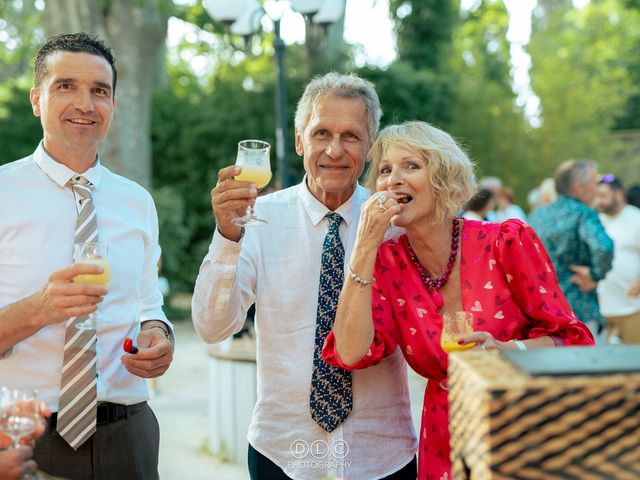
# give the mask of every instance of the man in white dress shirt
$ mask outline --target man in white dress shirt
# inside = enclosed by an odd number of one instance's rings
[[[209,251],[204,260],[196,284],[192,308],[193,321],[201,337],[208,343],[219,342],[242,328],[248,307],[256,303],[255,325],[257,338],[258,397],[248,434],[250,475],[253,480],[338,478],[358,480],[375,479],[416,479],[415,455],[417,444],[410,413],[406,369],[399,351],[378,366],[353,373],[349,395],[353,408],[333,426],[322,426],[312,417],[310,396],[314,366],[321,259],[329,230],[329,214],[338,213],[339,236],[344,247],[344,264],[340,261],[340,276],[346,268],[356,235],[361,205],[370,193],[358,184],[370,145],[378,130],[381,113],[378,97],[372,84],[356,76],[331,73],[310,81],[298,105],[295,120],[295,143],[298,154],[302,156],[306,175],[300,184],[256,199],[257,189],[255,184],[233,180],[241,168],[233,166],[220,169],[218,185],[211,191],[213,211],[217,225]],[[231,222],[255,201],[257,216],[268,221],[263,227],[243,229]]]
[[[608,340],[612,343],[640,344],[640,209],[627,203],[622,183],[619,178],[611,174],[606,174],[599,181],[593,206],[600,212],[600,221],[614,244],[614,255],[612,267],[604,279],[598,282],[597,291],[601,310],[607,321]]]
[[[36,443],[34,456],[41,470],[57,476],[76,479],[157,478],[159,431],[157,421],[147,404],[148,392],[145,377],[161,376],[171,364],[173,351],[171,326],[162,310],[162,296],[158,288],[157,265],[160,254],[156,209],[148,192],[133,182],[115,174],[102,165],[96,151],[109,129],[115,108],[116,68],[110,50],[104,43],[86,34],[63,34],[49,39],[36,55],[35,84],[30,96],[34,114],[42,119],[43,139],[32,155],[0,167],[0,374],[0,385],[35,389],[53,413],[44,434]],[[101,266],[72,263],[73,245],[88,224],[94,225],[90,233],[109,245],[108,256],[112,277],[107,287],[72,282],[76,275],[101,273]],[[75,323],[101,306],[97,329],[77,330]],[[129,336],[136,340],[139,353],[130,356],[122,351],[123,340]],[[74,350],[78,338],[89,338],[81,349]],[[80,224],[82,210],[90,216],[84,226]],[[71,419],[67,413],[87,404]],[[88,422],[80,431],[73,430],[82,422]],[[66,407],[58,410],[67,394]]]

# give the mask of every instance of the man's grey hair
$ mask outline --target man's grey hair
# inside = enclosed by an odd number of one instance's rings
[[[360,99],[365,104],[368,127],[369,139],[372,143],[378,132],[382,112],[379,99],[374,86],[371,82],[353,74],[341,74],[334,71],[315,77],[310,81],[297,105],[295,116],[295,127],[300,135],[303,132],[309,120],[314,105],[319,97],[328,94],[344,98]]]
[[[556,191],[558,195],[572,196],[574,192],[574,186],[576,182],[583,184],[588,180],[590,172],[597,169],[597,165],[594,161],[575,159],[571,159],[562,163],[556,170],[554,178]]]

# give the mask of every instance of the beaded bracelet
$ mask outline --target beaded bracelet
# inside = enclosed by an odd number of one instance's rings
[[[348,267],[348,271],[349,269],[351,279],[360,284],[364,286],[366,286],[374,284],[376,280],[373,277],[371,280],[367,280],[362,278],[353,272],[349,264]]]

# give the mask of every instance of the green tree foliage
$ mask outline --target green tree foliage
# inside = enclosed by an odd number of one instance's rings
[[[39,24],[41,19],[41,11],[36,8],[34,0],[23,0],[19,2],[8,0],[0,0],[0,83],[11,82],[29,77],[32,70],[32,59],[39,42],[43,39],[43,34]]]
[[[390,13],[395,25],[397,36],[398,60],[387,69],[365,67],[357,72],[373,81],[377,87],[384,113],[383,124],[395,123],[415,119],[425,120],[442,126],[450,124],[450,105],[454,98],[457,80],[447,61],[452,51],[452,35],[459,19],[458,12],[458,2],[451,0],[390,0]]]
[[[638,127],[640,21],[637,0],[593,0],[583,9],[574,9],[571,0],[539,0],[531,43],[533,90],[541,97],[541,128],[533,128],[524,117],[511,86],[509,45],[506,39],[508,16],[501,0],[477,0],[471,10],[460,12],[458,0],[390,0],[390,13],[395,22],[398,44],[398,60],[387,68],[367,67],[352,70],[376,83],[384,112],[383,125],[421,118],[449,131],[467,146],[482,175],[498,175],[517,190],[521,203],[528,190],[552,173],[558,163],[570,156],[591,157],[609,166],[616,147],[609,134],[611,129]],[[189,5],[164,0],[158,4],[168,13],[198,27],[197,33],[168,53],[166,84],[154,96],[151,124],[154,196],[158,207],[165,274],[176,292],[190,289],[215,227],[210,202],[210,189],[217,183],[217,170],[234,162],[237,142],[249,136],[261,138],[275,145],[275,74],[271,34],[257,37],[246,46],[251,55],[231,48],[222,28],[207,15],[199,1]],[[32,153],[42,134],[38,119],[33,116],[28,99],[33,55],[44,36],[40,28],[42,2],[0,0],[0,117],[0,164]],[[343,67],[343,59],[339,54],[333,59],[310,55],[300,46],[287,46],[286,64],[288,128],[286,134],[290,169],[299,180],[303,174],[302,161],[294,152],[293,117],[295,105],[310,74]],[[632,179],[633,169],[619,165],[611,169]],[[194,58],[207,58],[206,66],[196,71],[192,63]],[[99,0],[101,9],[112,9],[112,0]],[[277,175],[274,151],[272,158],[275,179]]]
[[[542,125],[535,133],[534,137],[539,163],[551,172],[559,162],[571,157],[585,157],[598,160],[605,165],[611,165],[614,153],[619,147],[609,133],[621,116],[630,97],[637,94],[638,85],[633,84],[630,72],[637,61],[637,48],[640,35],[640,17],[636,11],[625,8],[620,0],[594,0],[581,9],[575,9],[568,6],[540,11],[536,17],[529,50],[533,58],[532,87],[540,98]]]
[[[449,122],[450,114],[450,101],[451,91],[441,75],[428,69],[416,69],[404,62],[400,61],[393,64],[386,70],[375,67],[368,66],[358,69],[356,73],[373,82],[378,92],[383,110],[382,124],[386,125],[415,119],[419,119],[441,125]]]
[[[530,186],[520,182],[528,177],[522,174],[528,170],[529,158],[527,154],[530,146],[527,140],[529,129],[522,110],[515,103],[515,94],[511,85],[510,45],[506,38],[509,18],[503,2],[498,0],[480,2],[474,9],[464,12],[463,20],[455,32],[453,44],[455,49],[450,63],[459,81],[455,102],[451,105],[452,115],[451,132],[466,145],[478,167],[478,175],[493,175],[501,177],[506,183],[525,195]]]
[[[39,121],[33,114],[29,99],[29,92],[32,82],[33,57],[43,35],[39,25],[41,13],[36,7],[34,0],[24,0],[20,2],[0,0],[0,146],[0,165],[29,155],[34,149],[42,135]]]
[[[614,128],[619,130],[628,129],[640,129],[640,91],[630,95],[626,103],[624,110],[615,120]],[[630,81],[636,87],[640,85],[640,55],[636,52],[640,52],[640,41],[638,35],[633,35],[627,40],[634,44],[630,46],[629,50],[636,53],[627,59],[630,63],[629,69]],[[640,11],[640,0],[627,0],[626,3],[627,8],[632,11],[632,15],[637,15]],[[633,27],[638,28],[637,22]]]
[[[162,274],[170,279],[171,287],[173,291],[186,291],[191,285],[192,279],[185,279],[186,270],[184,266],[190,259],[189,243],[191,235],[188,224],[184,221],[187,217],[186,202],[182,192],[174,186],[168,185],[153,189],[152,194],[158,212],[159,226],[159,242],[163,251],[162,258]]]
[[[24,82],[7,82],[0,85],[0,146],[0,164],[7,163],[29,155],[33,152],[42,136],[42,132],[39,119],[33,115],[32,109],[29,100],[29,87],[20,84]]]
[[[441,70],[443,62],[451,50],[451,41],[453,31],[458,22],[459,2],[450,0],[389,0],[391,16],[394,20],[397,37],[398,58],[417,69],[426,68],[436,71]]]

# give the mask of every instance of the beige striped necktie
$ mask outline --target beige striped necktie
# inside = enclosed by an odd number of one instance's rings
[[[97,400],[96,373],[96,333],[95,329],[81,330],[76,328],[75,324],[85,320],[86,316],[68,318],[66,325],[66,329],[59,406],[57,421],[57,431],[75,451],[96,431]],[[77,175],[70,180],[78,212],[74,239],[75,243],[92,242],[97,241],[97,220],[91,193],[92,184],[83,176]]]

